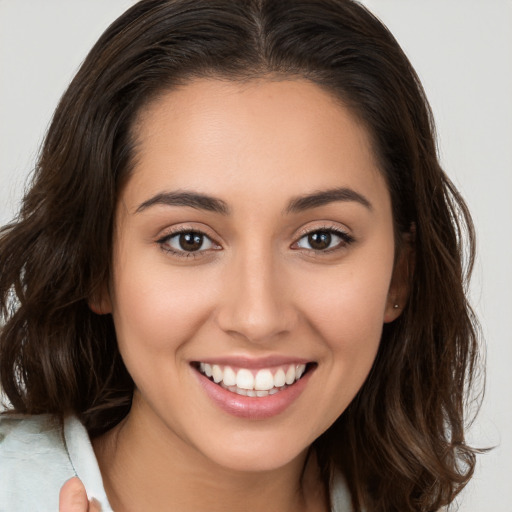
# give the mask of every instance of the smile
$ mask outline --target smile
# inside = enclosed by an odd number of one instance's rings
[[[225,389],[238,395],[252,397],[264,397],[278,393],[286,389],[300,379],[304,374],[307,368],[307,364],[292,364],[271,368],[264,368],[256,370],[252,370],[245,368],[235,369],[229,366],[205,363],[202,362],[197,364],[197,370],[212,381]]]
[[[267,359],[253,360],[242,358],[219,359],[214,361],[193,361],[191,365],[201,387],[214,404],[230,415],[251,420],[263,420],[278,416],[294,404],[307,386],[318,365],[315,361],[284,359],[276,356]]]

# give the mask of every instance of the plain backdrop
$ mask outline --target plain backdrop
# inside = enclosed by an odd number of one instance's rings
[[[487,383],[485,399],[479,416],[470,433],[470,439],[477,446],[497,446],[494,450],[480,458],[475,476],[459,500],[461,512],[512,512],[512,131],[512,0],[364,0],[365,4],[388,25],[408,55],[423,82],[437,121],[441,159],[446,170],[466,198],[476,223],[479,253],[471,291],[473,304],[481,319],[487,347]],[[0,224],[6,223],[15,214],[44,133],[60,96],[89,49],[109,23],[134,2],[130,0],[0,0]]]

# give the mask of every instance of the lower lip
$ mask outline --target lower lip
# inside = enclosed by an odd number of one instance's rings
[[[223,410],[229,414],[237,417],[256,420],[267,419],[278,415],[286,410],[300,395],[305,388],[312,374],[314,369],[310,369],[302,378],[285,389],[274,394],[263,397],[249,397],[237,394],[229,391],[216,384],[195,369],[194,372],[198,377],[199,381],[206,393],[213,402]]]

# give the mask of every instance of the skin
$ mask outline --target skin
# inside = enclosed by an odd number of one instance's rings
[[[389,191],[375,161],[367,131],[347,109],[321,88],[304,80],[255,81],[244,84],[213,80],[198,80],[162,95],[141,113],[134,127],[138,143],[134,171],[122,192],[117,209],[112,281],[104,295],[90,304],[98,312],[113,315],[121,354],[137,388],[129,416],[119,425],[93,442],[109,500],[116,511],[165,510],[171,502],[173,511],[205,510],[300,511],[327,511],[327,500],[313,456],[304,470],[308,446],[342,414],[367,377],[378,349],[383,323],[395,320],[408,294],[403,277],[403,259],[395,266],[393,223]],[[227,414],[206,395],[190,362],[221,356],[257,358],[275,355],[301,358],[317,363],[302,393],[285,411],[271,418],[252,420]],[[220,198],[230,212],[225,214],[192,207],[163,204],[141,205],[159,194],[184,190]],[[292,212],[289,203],[299,197],[342,187],[352,190],[365,200],[350,198]],[[176,229],[204,232],[204,250],[180,255],[167,251],[180,246]],[[314,251],[306,233],[338,229],[350,237],[332,236],[329,248]],[[61,512],[87,510],[87,502],[79,509],[61,507]]]
[[[88,502],[88,499],[85,488],[81,482],[77,477],[73,477],[64,484],[60,492],[59,501],[59,512],[101,512],[100,504],[94,499]]]

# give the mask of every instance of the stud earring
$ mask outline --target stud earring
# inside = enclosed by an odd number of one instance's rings
[[[398,309],[399,307],[399,305],[398,304],[394,304],[393,307],[393,309]]]

